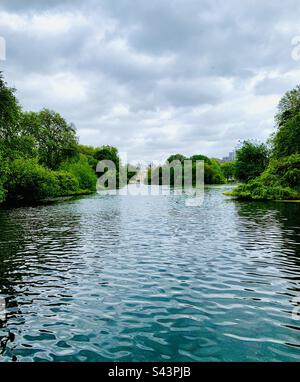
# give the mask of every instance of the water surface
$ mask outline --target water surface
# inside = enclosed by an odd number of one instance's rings
[[[200,207],[186,207],[184,196],[139,197],[135,196],[92,196],[52,205],[0,210],[0,293],[6,302],[6,314],[0,312],[0,338],[11,332],[15,335],[14,341],[7,343],[0,360],[10,361],[14,355],[20,361],[298,361],[300,354],[300,321],[296,320],[297,307],[300,303],[300,204],[280,203],[245,203],[228,200],[223,196],[224,187],[208,187],[205,192],[205,204]]]

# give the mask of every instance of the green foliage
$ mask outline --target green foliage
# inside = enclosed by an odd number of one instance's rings
[[[148,168],[148,184],[152,184],[163,185],[163,174],[169,171],[170,173],[170,185],[180,184],[180,180],[184,184],[184,175],[181,170],[183,168],[181,165],[187,158],[180,154],[176,154],[169,157],[165,165],[156,167],[152,167],[152,166]],[[204,161],[204,180],[205,184],[222,184],[226,183],[226,181],[222,171],[221,165],[218,161],[214,159],[210,159],[203,155],[193,155],[190,159],[192,162],[192,176],[191,183],[195,185],[196,183],[196,171],[197,161]],[[181,163],[177,166],[171,167],[168,165],[175,161],[179,161]],[[178,179],[179,176],[182,179]],[[186,178],[185,180],[190,180]]]
[[[0,202],[1,204],[4,200],[6,195],[6,193],[3,186],[2,179],[0,182]]]
[[[116,166],[117,171],[119,168],[119,163],[120,159],[119,156],[118,149],[112,146],[105,145],[107,146],[102,146],[101,148],[97,148],[95,151],[94,156],[97,161],[109,160],[113,162]]]
[[[9,174],[8,178],[4,184],[4,186],[7,191],[7,199],[10,201],[14,200],[19,201],[23,200],[32,202],[55,196],[59,193],[59,185],[56,177],[54,173],[38,164],[36,159],[16,159],[9,165]]]
[[[61,115],[53,111],[45,109],[38,113],[32,112],[24,113],[22,117],[22,131],[24,135],[31,136],[35,141],[36,148],[38,149],[39,163],[51,169],[57,169],[61,163],[71,157],[74,157],[77,153],[77,143],[76,132],[73,125],[67,123]]]
[[[278,114],[276,115],[277,131],[273,136],[271,140],[272,146],[271,159],[265,171],[259,176],[245,184],[241,185],[229,194],[243,199],[276,200],[300,199],[300,86],[297,87],[283,96],[278,107]]]
[[[97,149],[93,147],[89,146],[82,145],[78,145],[78,152],[86,157],[91,168],[95,170],[96,170],[97,163],[96,154]]]
[[[80,144],[78,146],[78,150],[79,152],[87,157],[89,156],[94,157],[97,150],[99,150],[92,146],[88,146]]]
[[[232,181],[235,179],[236,175],[236,162],[226,162],[221,165],[221,166],[223,174],[227,182]]]
[[[197,161],[203,161],[208,164],[211,165],[212,163],[211,158],[210,160],[207,156],[199,154],[195,154],[197,155],[194,155],[190,158],[188,159],[192,160],[193,163]]]
[[[7,175],[7,163],[8,162],[4,161],[3,154],[0,148],[0,203],[4,201],[6,193],[3,184],[6,179]]]
[[[127,164],[125,168],[125,170],[127,174],[127,182],[128,184],[132,177],[133,177],[137,174],[137,170],[136,166],[130,165],[132,164]],[[121,183],[124,184],[124,183],[126,184],[124,180],[122,179],[121,178]]]
[[[293,115],[288,119],[283,120],[279,127],[277,132],[273,138],[272,142],[273,144],[273,155],[277,158],[285,157],[296,153],[300,153],[300,108],[297,114]]]
[[[189,159],[184,156],[185,155],[179,154],[174,154],[176,155],[171,155],[167,160],[166,162],[170,163],[170,164],[175,161],[178,161],[183,164],[184,162],[184,160]]]
[[[15,90],[8,87],[4,80],[0,71],[0,143],[2,148],[5,152],[5,157],[12,157],[12,152],[14,151],[16,142],[18,139],[20,128],[20,124],[21,108],[14,94]]]
[[[288,187],[284,187],[279,185],[269,186],[265,186],[261,181],[257,180],[253,180],[248,183],[241,185],[235,190],[230,193],[226,194],[230,196],[235,196],[243,200],[293,200],[299,199],[299,194],[294,190]]]
[[[79,182],[77,178],[71,173],[64,171],[55,171],[53,173],[57,181],[59,189],[57,192],[57,196],[71,195],[74,194],[78,193],[80,190]]]
[[[236,156],[237,156],[236,163],[236,178],[242,182],[246,182],[259,176],[266,168],[268,164],[269,153],[266,144],[257,144],[245,141],[242,147],[237,151]]]
[[[66,162],[61,165],[60,169],[65,171],[73,175],[77,179],[80,190],[84,190],[95,191],[96,189],[97,177],[95,172],[90,166],[87,157],[82,154],[81,153],[78,160],[70,160]]]
[[[211,159],[211,164],[205,163],[204,164],[204,180],[205,184],[222,184],[226,183],[225,177],[224,177],[221,166],[219,162],[213,159]]]
[[[130,179],[134,174],[127,165],[125,166],[123,165],[119,156],[118,149],[112,146],[107,145],[96,149],[94,156],[97,159],[97,165],[99,161],[110,161],[114,163],[115,169],[110,168],[101,173],[97,172],[97,174],[100,178],[104,173],[112,179],[116,179],[116,188],[120,188],[126,185],[126,171],[127,173],[127,183]],[[115,182],[110,182],[113,184]]]
[[[245,184],[241,185],[229,195],[235,196],[241,199],[267,200],[298,199],[300,198],[300,154],[295,154],[291,156],[283,158],[280,160],[272,159],[268,167],[261,176]]]
[[[278,112],[275,118],[278,126],[280,127],[281,125],[287,121],[288,121],[300,112],[300,87],[299,85],[292,89],[293,90],[287,92],[281,99],[278,106]]]
[[[125,184],[124,174],[134,175],[130,166],[121,166],[118,150],[110,145],[95,148],[78,144],[74,126],[70,124],[58,113],[45,109],[40,112],[31,112],[23,113],[12,89],[8,87],[0,74],[0,201],[37,201],[46,198],[95,191],[97,179],[95,171],[98,161],[109,160],[116,164],[116,172],[112,171],[111,175],[117,175],[117,188]],[[204,161],[205,172],[204,179],[206,184],[221,184],[236,178],[244,183],[231,193],[239,198],[261,200],[288,199],[300,198],[300,85],[284,95],[279,104],[277,117],[277,131],[271,139],[272,149],[271,156],[266,144],[256,144],[246,141],[238,152],[236,162],[221,164],[216,160],[200,154],[192,156],[192,181],[195,183],[197,161]],[[150,167],[148,171],[148,180],[154,177],[153,184],[163,184],[163,171],[169,170],[171,186],[178,184],[178,175],[183,182],[182,176],[177,173],[181,166],[170,168],[169,164],[174,161],[179,161],[182,165],[187,158],[179,153],[169,157],[164,166]]]
[[[15,95],[15,91],[7,86],[0,73],[0,195],[0,202],[7,201],[12,202],[21,201],[32,202],[51,197],[95,191],[96,181],[95,171],[97,160],[95,156],[96,150],[90,147],[78,145],[74,126],[66,122],[62,116],[56,112],[45,109],[40,112],[29,112],[23,113]]]

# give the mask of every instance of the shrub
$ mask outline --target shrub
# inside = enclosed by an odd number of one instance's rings
[[[226,183],[226,181],[222,171],[221,165],[215,160],[211,159],[211,164],[205,163],[204,166],[204,180],[205,184],[222,184]]]
[[[238,197],[238,199],[251,200],[291,200],[299,198],[299,194],[293,189],[288,187],[284,187],[280,185],[266,186],[261,182],[257,180],[251,181],[247,184],[240,185],[233,191],[226,195]]]
[[[300,154],[295,154],[288,157],[282,158],[279,160],[272,159],[268,167],[261,176],[242,185],[238,186],[235,190],[227,195],[235,196],[241,199],[266,200],[285,200],[300,199]]]
[[[80,188],[79,183],[76,177],[72,174],[65,171],[56,171],[54,174],[59,186],[59,196],[68,195],[78,192]]]
[[[86,157],[89,164],[92,169],[96,169],[97,164],[98,162],[96,158],[95,157],[97,149],[93,147],[89,146],[82,145],[78,145],[78,152]]]
[[[61,165],[61,170],[65,171],[72,174],[78,180],[79,188],[83,190],[95,191],[96,189],[97,177],[94,170],[89,166],[88,160],[85,156],[81,154],[78,161],[67,161]]]
[[[10,164],[7,179],[4,186],[7,191],[7,200],[17,200],[36,201],[55,196],[59,193],[59,185],[56,177],[54,173],[38,164],[36,159],[16,159]]]

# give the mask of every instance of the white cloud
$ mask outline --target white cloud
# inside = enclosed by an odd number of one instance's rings
[[[208,0],[159,0],[134,2],[127,0],[107,0],[82,2],[75,0],[47,1],[27,0],[26,7],[19,2],[11,0],[0,6],[0,22],[7,45],[7,61],[2,63],[7,81],[18,89],[18,97],[26,109],[54,108],[77,125],[82,143],[95,145],[110,144],[118,146],[121,151],[129,151],[134,159],[162,160],[177,151],[187,155],[202,152],[208,155],[220,157],[232,150],[238,139],[256,138],[263,140],[273,131],[277,103],[283,94],[299,82],[300,64],[291,59],[291,37],[300,34],[299,25],[300,3],[295,0],[264,2],[257,0],[241,2],[236,0],[215,3]]]
[[[81,105],[85,102],[87,95],[87,83],[77,76],[69,72],[59,72],[59,73],[43,75],[39,74],[32,74],[16,83],[18,88],[20,89],[19,94],[24,100],[26,106],[35,108],[37,97],[42,99],[45,107],[60,108],[62,102],[64,105],[69,104],[77,108],[79,103]]]
[[[2,11],[0,13],[0,23],[4,29],[9,29],[16,32],[20,32],[37,36],[44,37],[44,35],[54,35],[63,34],[69,32],[71,28],[81,27],[88,24],[88,20],[84,16],[79,13],[68,12],[60,13],[53,13],[45,12],[38,14],[27,14],[25,13],[19,14]]]

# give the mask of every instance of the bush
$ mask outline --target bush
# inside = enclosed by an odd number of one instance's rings
[[[78,180],[77,179],[74,175],[65,171],[56,171],[54,174],[59,186],[59,196],[68,195],[79,192],[80,189]]]
[[[211,164],[205,163],[204,166],[204,180],[205,184],[222,184],[226,183],[226,181],[222,171],[221,165],[215,160],[211,159]]]
[[[254,180],[249,182],[248,184],[244,184],[239,186],[233,191],[227,194],[227,195],[236,197],[243,200],[291,200],[295,199],[295,200],[299,198],[299,194],[294,190],[288,187],[284,187],[279,185],[270,186],[266,186],[258,180]]]
[[[93,147],[89,146],[82,145],[78,145],[78,152],[86,157],[89,164],[92,169],[96,169],[97,164],[98,162],[96,158],[95,157],[97,149]]]
[[[279,160],[272,159],[268,167],[261,176],[245,184],[241,185],[227,195],[235,196],[241,199],[266,200],[291,200],[300,198],[300,154],[295,154],[288,157],[282,158]]]
[[[95,191],[96,189],[97,177],[94,170],[89,166],[88,160],[85,156],[81,154],[78,161],[67,161],[61,165],[61,170],[72,174],[78,180],[79,188],[83,190]]]
[[[55,196],[59,193],[59,185],[56,177],[54,173],[38,164],[36,159],[16,159],[11,163],[6,181],[4,187],[7,191],[7,199],[11,201],[25,200],[28,201],[36,201]]]

